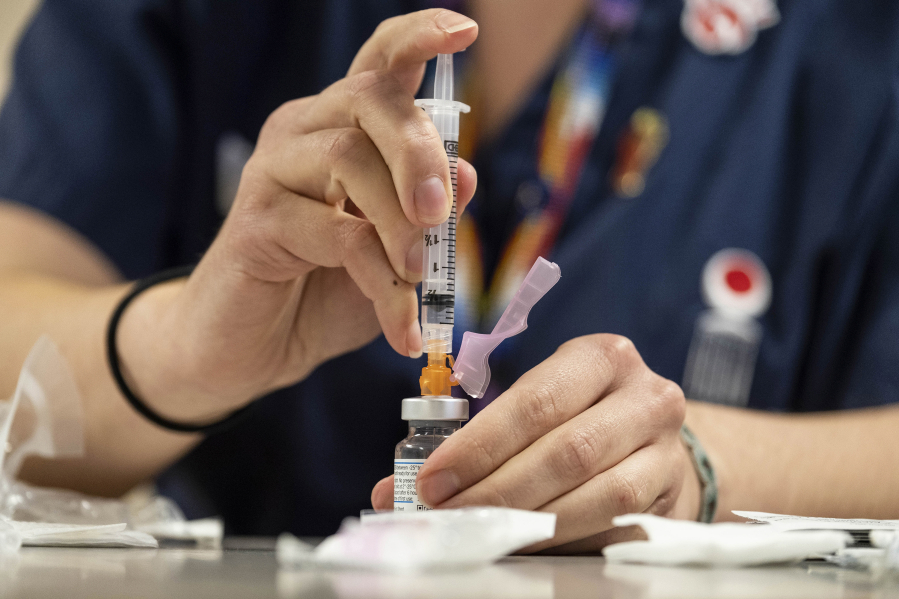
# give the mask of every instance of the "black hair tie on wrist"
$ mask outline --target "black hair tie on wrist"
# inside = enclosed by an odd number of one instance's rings
[[[161,427],[176,432],[214,434],[229,429],[245,416],[247,411],[253,404],[248,405],[233,412],[221,420],[206,424],[184,423],[170,420],[156,413],[134,394],[127,384],[121,371],[116,342],[117,327],[126,308],[138,295],[151,287],[161,283],[188,276],[192,273],[194,265],[170,269],[138,281],[132,289],[120,302],[113,312],[108,326],[106,344],[108,360],[111,372],[121,393],[132,407],[148,420]]]

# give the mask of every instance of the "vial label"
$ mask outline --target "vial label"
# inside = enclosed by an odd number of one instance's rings
[[[396,459],[394,462],[394,472],[395,476],[394,485],[394,511],[422,511],[431,509],[418,501],[415,484],[417,475],[425,459]]]

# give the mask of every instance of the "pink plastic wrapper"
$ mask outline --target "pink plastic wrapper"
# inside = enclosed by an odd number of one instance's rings
[[[542,258],[538,258],[490,334],[464,333],[460,350],[453,367],[453,377],[471,397],[479,398],[483,396],[489,384],[491,374],[488,362],[489,355],[504,339],[516,335],[527,328],[527,317],[533,306],[560,280],[561,274],[559,266]]]

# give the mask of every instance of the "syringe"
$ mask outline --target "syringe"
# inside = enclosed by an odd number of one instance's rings
[[[424,232],[421,320],[423,347],[429,358],[429,368],[435,369],[433,380],[427,381],[427,372],[423,372],[421,392],[436,395],[448,395],[450,370],[445,367],[446,356],[452,352],[452,333],[454,322],[455,284],[456,185],[458,154],[459,122],[459,112],[469,113],[471,107],[453,100],[453,55],[440,53],[437,57],[434,98],[418,100],[414,104],[424,109],[436,126],[448,158],[453,194],[451,213],[447,221],[438,226],[432,227]],[[446,376],[446,386],[439,381]]]

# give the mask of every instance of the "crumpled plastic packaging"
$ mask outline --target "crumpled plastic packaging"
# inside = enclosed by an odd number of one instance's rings
[[[48,546],[159,547],[156,538],[184,538],[192,529],[179,508],[168,498],[155,497],[137,506],[121,500],[92,497],[72,491],[31,486],[15,478],[24,460],[31,455],[51,459],[81,457],[84,452],[84,442],[82,406],[76,383],[64,359],[50,339],[44,335],[35,344],[25,361],[12,399],[0,402],[0,448],[6,448],[0,454],[0,553],[17,551],[20,546]],[[217,542],[221,541],[221,522],[217,532],[206,522],[199,539],[208,543],[210,536],[218,535]]]
[[[438,510],[408,513],[383,513],[366,515],[361,519],[347,518],[337,533],[327,538],[317,547],[313,547],[288,534],[279,537],[276,551],[279,564],[286,566],[313,565],[331,567],[407,572],[469,568],[487,565],[512,552],[553,537],[555,530],[556,514],[494,507],[475,507],[450,510]]]
[[[781,530],[840,530],[848,532],[852,536],[855,545],[838,551],[833,555],[821,556],[828,562],[845,568],[868,569],[875,573],[888,573],[899,574],[899,520],[892,520],[857,518],[828,518],[795,516],[762,512],[740,511],[734,510],[735,515],[764,523],[768,526]]]
[[[881,554],[875,557],[873,555],[867,564],[869,568],[878,574],[891,574],[894,578],[899,572],[899,531],[872,530],[870,534],[870,540],[872,545]]]
[[[889,575],[893,577],[899,576],[899,533],[895,530],[879,530],[875,529],[869,531],[869,538],[871,547],[848,548],[837,552],[835,556],[825,556],[826,561],[845,568],[849,568],[870,570],[876,575]]]
[[[7,521],[0,519],[0,562],[4,556],[18,552],[22,544],[22,536],[21,532],[17,530]]]
[[[610,545],[602,551],[608,561],[666,565],[688,565],[726,567],[796,562],[812,557],[834,553],[845,548],[852,540],[848,533],[837,530],[784,531],[767,525],[730,523],[710,524],[669,519],[647,514],[631,514],[614,518],[612,523],[618,526],[640,526],[649,537],[649,541],[632,541]]]

